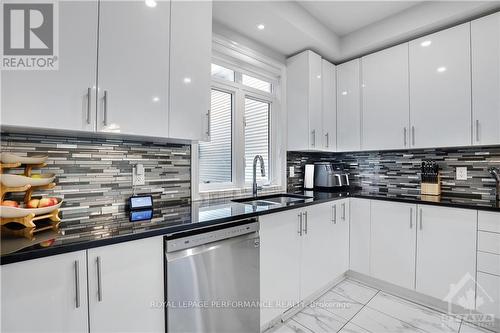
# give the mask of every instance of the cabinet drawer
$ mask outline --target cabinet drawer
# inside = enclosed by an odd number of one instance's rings
[[[478,230],[485,231],[500,233],[500,213],[489,212],[479,211],[478,214]]]
[[[493,274],[500,276],[500,255],[489,253],[482,252],[478,252],[477,255],[477,270],[483,272]]]
[[[480,251],[498,254],[500,254],[500,234],[495,234],[497,233],[479,231],[478,234],[478,250]]]
[[[493,275],[482,273],[479,272],[477,277],[478,289],[477,298],[481,297],[484,303],[480,305],[478,305],[476,310],[482,313],[489,314],[493,314],[497,319],[500,315],[500,277]]]

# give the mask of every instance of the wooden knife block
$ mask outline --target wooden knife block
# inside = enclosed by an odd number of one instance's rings
[[[441,176],[439,175],[438,174],[437,183],[426,183],[422,182],[421,185],[421,194],[424,195],[432,195],[437,196],[441,195]]]

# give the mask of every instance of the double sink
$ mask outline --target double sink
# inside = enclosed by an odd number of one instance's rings
[[[251,205],[255,207],[268,207],[276,205],[285,206],[289,204],[298,203],[302,203],[308,199],[312,199],[312,197],[302,195],[294,194],[277,194],[273,195],[264,196],[256,197],[246,198],[231,200],[234,202],[246,204]]]

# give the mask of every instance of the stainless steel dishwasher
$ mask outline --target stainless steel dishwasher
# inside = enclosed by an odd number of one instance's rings
[[[170,235],[166,237],[166,325],[168,333],[228,332],[233,333],[260,332],[260,315],[259,304],[260,294],[259,271],[259,225],[257,219],[246,219],[232,223],[230,227],[218,226],[191,232]]]

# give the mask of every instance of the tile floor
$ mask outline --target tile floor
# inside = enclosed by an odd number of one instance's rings
[[[320,333],[324,332],[331,333],[374,333],[413,332],[444,333],[448,332],[463,333],[483,333],[490,332],[465,323],[460,320],[409,301],[391,295],[352,280],[346,279],[331,289],[316,301],[286,322],[271,329],[265,333]]]

